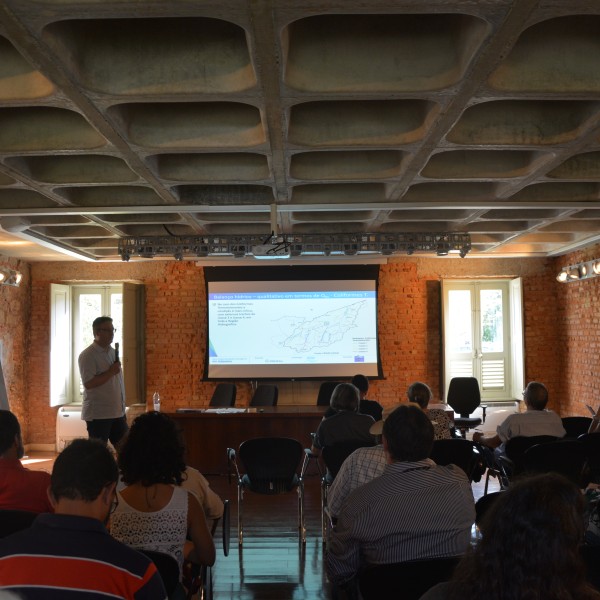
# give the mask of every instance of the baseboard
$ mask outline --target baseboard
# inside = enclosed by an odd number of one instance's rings
[[[25,454],[32,451],[47,452],[55,452],[56,448],[55,444],[26,444],[25,447]]]

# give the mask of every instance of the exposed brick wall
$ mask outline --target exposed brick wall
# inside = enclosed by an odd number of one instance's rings
[[[554,282],[557,292],[557,322],[555,341],[561,356],[561,363],[555,375],[563,381],[562,412],[564,416],[571,415],[590,415],[584,405],[590,404],[596,411],[600,405],[600,381],[597,375],[600,362],[600,277],[567,283]],[[600,258],[600,245],[562,257],[556,260],[553,274],[556,276],[562,267]]]
[[[15,259],[10,259],[0,256],[0,265],[20,271],[23,275],[20,287],[0,286],[0,357],[2,364],[3,375],[11,410],[15,413],[20,422],[24,439],[30,435],[28,392],[28,383],[32,380],[28,377],[27,362],[30,330],[28,326],[31,309],[31,290],[30,283],[31,279],[29,265]]]
[[[583,402],[598,403],[598,384],[589,374],[598,362],[598,320],[593,313],[597,304],[599,279],[575,284],[560,284],[554,279],[561,265],[579,261],[575,254],[561,259],[415,259],[400,257],[381,267],[379,333],[385,380],[371,382],[370,396],[388,406],[404,399],[408,384],[418,378],[430,384],[436,398],[440,398],[440,309],[440,283],[443,278],[481,278],[522,277],[524,291],[526,380],[538,379],[549,386],[553,407],[565,414],[584,414]],[[94,264],[75,262],[32,264],[30,275],[25,264],[26,279],[21,288],[0,289],[0,333],[4,348],[2,357],[11,390],[11,401],[15,411],[27,424],[26,442],[42,444],[54,443],[56,410],[49,408],[49,286],[51,282],[88,283],[103,281],[137,281],[146,284],[146,400],[149,404],[154,389],[160,390],[165,411],[187,406],[206,406],[216,383],[202,381],[206,332],[203,270],[191,262],[171,262],[149,261],[144,263],[110,263]],[[250,398],[250,385],[239,384],[238,403],[245,406]],[[17,326],[8,326],[8,315],[18,314]],[[569,384],[564,376],[565,369],[574,374]],[[586,321],[584,333],[576,326],[581,319]],[[600,247],[591,251],[589,258],[600,255]],[[18,305],[9,307],[7,297]]]

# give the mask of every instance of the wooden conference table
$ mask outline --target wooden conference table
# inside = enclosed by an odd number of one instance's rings
[[[310,434],[316,430],[327,407],[312,405],[305,406],[297,405],[281,405],[273,407],[226,409],[181,409],[177,412],[168,414],[176,421],[183,434],[187,452],[187,463],[204,474],[227,474],[226,448],[231,447],[237,450],[242,442],[249,438],[274,436],[295,438],[308,448],[311,443]]]

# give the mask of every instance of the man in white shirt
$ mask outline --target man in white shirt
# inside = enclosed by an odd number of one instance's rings
[[[566,434],[561,418],[557,413],[545,409],[548,401],[548,390],[542,383],[533,381],[529,383],[523,393],[526,411],[509,415],[497,428],[495,435],[485,435],[481,432],[475,432],[472,440],[493,449],[496,456],[505,454],[505,445],[508,440],[515,437],[527,437],[543,435],[554,436],[560,438]]]
[[[98,438],[106,442],[110,440],[115,449],[124,437],[128,430],[125,414],[125,390],[120,361],[116,360],[115,351],[111,346],[115,331],[112,318],[104,316],[95,319],[92,325],[94,337],[94,342],[80,353],[78,361],[81,379],[84,388],[82,414],[81,418],[86,421],[89,438]]]

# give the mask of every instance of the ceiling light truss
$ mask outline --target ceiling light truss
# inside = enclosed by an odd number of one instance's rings
[[[258,258],[284,258],[304,256],[367,255],[382,255],[387,256],[395,254],[431,253],[441,256],[454,253],[464,258],[471,248],[471,239],[469,233],[429,233],[367,233],[345,234],[285,234],[268,236],[266,240],[264,235],[217,235],[183,236],[127,237],[119,239],[118,252],[123,261],[129,261],[131,257],[150,258],[159,257],[180,260],[187,258],[217,257],[222,256],[241,258],[248,256]]]
[[[600,258],[591,260],[573,265],[563,267],[556,278],[560,283],[565,283],[588,279],[600,276]]]

